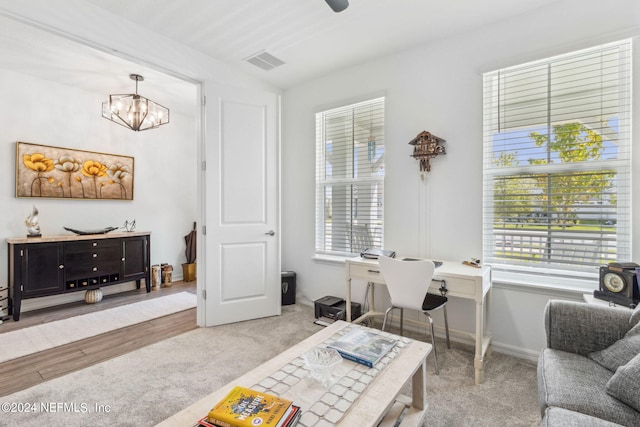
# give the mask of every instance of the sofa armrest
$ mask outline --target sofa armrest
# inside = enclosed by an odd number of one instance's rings
[[[545,327],[547,339],[547,347],[578,354],[585,356],[592,352],[601,350],[606,348],[625,335],[630,328],[629,320],[631,315],[630,311],[623,308],[561,300],[550,300],[545,309]]]

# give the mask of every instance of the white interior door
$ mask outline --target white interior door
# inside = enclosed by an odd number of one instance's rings
[[[208,123],[208,135],[212,130],[216,136],[212,144],[206,147],[205,197],[206,213],[205,287],[206,293],[205,325],[210,326],[281,314],[279,206],[279,99],[278,94],[229,88],[218,88],[215,99],[207,98]]]

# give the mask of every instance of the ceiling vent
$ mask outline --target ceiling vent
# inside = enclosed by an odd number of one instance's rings
[[[247,58],[244,60],[262,69],[267,71],[279,66],[285,64],[285,62],[264,51],[262,51]]]

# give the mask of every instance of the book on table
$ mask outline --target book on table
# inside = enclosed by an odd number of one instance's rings
[[[202,426],[212,425],[218,427],[253,427],[257,426],[270,427],[289,427],[296,424],[300,416],[300,408],[287,399],[241,386],[235,386],[229,393],[210,410],[207,416],[200,421]]]
[[[296,426],[301,416],[302,412],[300,407],[295,405],[291,405],[290,407],[277,425],[277,427],[292,427]],[[208,417],[206,416],[201,419],[195,427],[226,427],[226,426],[215,424],[208,421]]]
[[[385,336],[375,331],[362,328],[355,328],[337,340],[327,346],[328,348],[332,348],[338,351],[342,357],[367,366],[372,367],[383,357],[397,344],[398,340],[391,337]]]

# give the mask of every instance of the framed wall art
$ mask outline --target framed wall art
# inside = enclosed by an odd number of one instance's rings
[[[133,200],[134,168],[134,157],[40,145],[22,142],[16,142],[16,197],[21,198],[26,197],[83,199]]]

